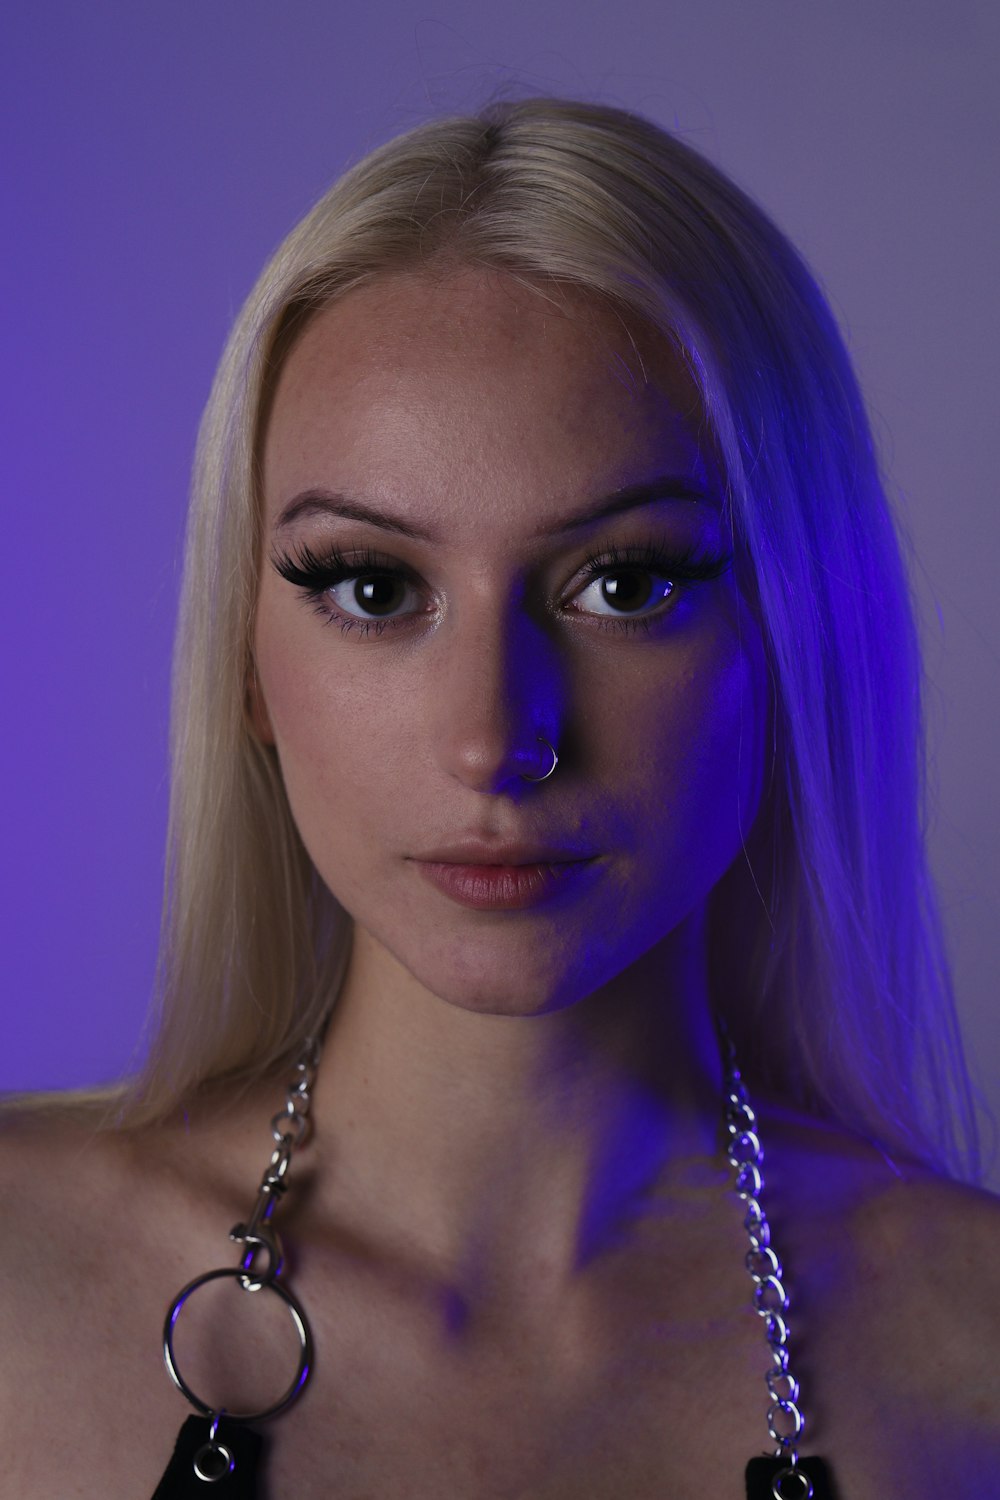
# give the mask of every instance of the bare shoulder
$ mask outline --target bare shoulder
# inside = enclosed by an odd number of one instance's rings
[[[1000,1377],[995,1354],[1000,1344],[1000,1200],[994,1195],[914,1167],[860,1203],[850,1219],[859,1277],[868,1286],[874,1317],[877,1305],[886,1308],[910,1383],[942,1399],[941,1382],[950,1382],[953,1396],[961,1389],[961,1406],[967,1418],[988,1423],[1000,1436]]]
[[[212,1169],[229,1160],[235,1116],[227,1116],[213,1104],[177,1109],[176,1117],[148,1126],[119,1128],[115,1123],[116,1101],[111,1094],[106,1099],[22,1101],[0,1107],[0,1193],[5,1206],[5,1232],[0,1243],[0,1286],[28,1270],[38,1280],[47,1266],[61,1269],[69,1263],[82,1273],[104,1251],[148,1229],[155,1234],[189,1199],[194,1206],[222,1195],[225,1172]]]
[[[185,1223],[197,1244],[199,1217],[223,1195],[218,1182],[205,1183],[205,1163],[222,1154],[202,1145],[211,1136],[186,1120],[127,1130],[113,1125],[114,1101],[60,1102],[47,1100],[37,1106],[28,1101],[0,1108],[0,1199],[4,1206],[3,1234],[0,1238],[0,1337],[12,1358],[1,1362],[0,1384],[8,1378],[20,1352],[55,1348],[74,1326],[84,1331],[88,1312],[109,1320],[123,1317],[145,1269],[169,1279],[176,1256],[176,1222]]]
[[[802,1331],[821,1429],[825,1423],[836,1449],[856,1454],[870,1475],[887,1462],[886,1485],[905,1473],[908,1494],[993,1492],[1000,1484],[1000,1278],[1000,1199],[991,1193],[951,1181],[915,1163],[890,1158],[872,1145],[831,1126],[784,1122],[775,1134],[779,1221],[787,1223],[796,1324]]]
[[[107,1107],[98,1103],[69,1106],[25,1102],[0,1109],[0,1195],[4,1204],[4,1232],[0,1246],[0,1325],[9,1336],[22,1319],[12,1317],[12,1311],[50,1294],[73,1267],[84,1268],[101,1247],[114,1222],[113,1204],[127,1195],[132,1154],[125,1136],[104,1127]]]
[[[940,1284],[941,1277],[956,1276],[970,1289],[995,1290],[1000,1283],[1000,1198],[991,1192],[955,1181],[912,1160],[892,1156],[874,1144],[831,1124],[782,1110],[768,1123],[777,1149],[781,1190],[808,1204],[810,1216],[827,1234],[831,1217],[839,1219],[855,1258],[857,1274],[875,1279],[886,1264],[893,1267],[899,1286],[921,1294]]]
[[[51,1227],[52,1216],[65,1210],[70,1215],[84,1194],[88,1198],[101,1191],[123,1156],[118,1136],[104,1127],[107,1109],[102,1103],[64,1104],[47,1100],[38,1105],[26,1100],[0,1108],[0,1187],[6,1207],[6,1232],[0,1262],[0,1276],[9,1269],[11,1255],[18,1255],[18,1247],[42,1238]]]
[[[858,1275],[857,1324],[870,1342],[872,1371],[887,1426],[899,1433],[899,1466],[911,1461],[934,1485],[933,1493],[996,1493],[1000,1486],[1000,1370],[995,1355],[1000,1343],[1000,1202],[992,1195],[915,1169],[858,1207],[851,1224]]]
[[[854,1215],[854,1228],[862,1247],[875,1261],[889,1259],[895,1264],[911,1265],[916,1279],[914,1289],[928,1293],[950,1280],[972,1293],[977,1288],[994,1291],[1000,1283],[1000,1199],[992,1193],[947,1179],[919,1166],[903,1166],[900,1175],[887,1180],[881,1190],[862,1199]]]
[[[18,1443],[9,1446],[0,1475],[0,1497],[42,1493],[63,1496],[150,1493],[177,1426],[176,1394],[164,1376],[160,1354],[164,1313],[173,1293],[215,1258],[221,1217],[222,1231],[239,1216],[230,1206],[224,1173],[225,1141],[189,1118],[138,1128],[119,1128],[110,1121],[106,1103],[26,1102],[0,1109],[0,1199],[4,1208],[0,1245],[0,1421],[16,1411]],[[148,1452],[141,1442],[121,1449],[115,1437],[122,1432],[152,1434]],[[102,1475],[91,1489],[85,1476]]]
[[[1000,1331],[1000,1198],[991,1193],[950,1179],[919,1164],[890,1157],[868,1143],[844,1135],[840,1148],[848,1162],[847,1192],[841,1201],[832,1193],[829,1207],[842,1223],[847,1253],[859,1286],[870,1290],[882,1306],[903,1312],[911,1323],[924,1317],[936,1308],[947,1309],[950,1332],[944,1347],[969,1360],[983,1353],[986,1330]]]

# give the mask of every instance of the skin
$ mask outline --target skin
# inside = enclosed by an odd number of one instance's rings
[[[255,632],[257,730],[276,747],[294,816],[319,872],[357,924],[353,960],[338,1006],[320,1090],[370,1160],[366,1176],[398,1205],[400,1227],[433,1221],[444,1254],[461,1260],[471,1243],[491,1243],[489,1275],[522,1277],[520,1236],[496,1236],[496,1223],[530,1214],[533,1243],[551,1243],[557,1277],[576,1265],[586,1200],[602,1202],[602,1224],[612,1224],[637,1186],[620,1167],[641,1152],[652,1170],[674,1152],[713,1145],[720,1074],[708,1021],[704,953],[705,898],[740,851],[760,799],[765,675],[761,638],[732,574],[684,587],[631,623],[580,576],[587,555],[646,542],[727,558],[719,475],[697,442],[697,406],[681,370],[661,354],[644,365],[615,318],[579,303],[557,303],[507,278],[470,272],[443,281],[410,277],[373,285],[320,314],[291,353],[278,384],[264,446],[265,550]],[[598,854],[596,868],[562,897],[526,911],[477,913],[457,905],[423,880],[412,857],[467,833],[543,838]],[[319,553],[332,542],[346,552],[373,546],[420,577],[380,635],[328,620],[268,563],[305,545]],[[442,539],[419,543],[355,521],[313,515],[279,526],[288,505],[317,486],[400,516]],[[548,541],[537,535],[606,496],[664,475],[682,479],[704,500],[663,499]],[[426,1144],[416,1179],[394,1153],[404,1118]],[[534,786],[520,776],[538,771],[538,732],[560,748],[558,773]],[[528,1175],[504,1165],[532,1160]]]
[[[469,271],[380,281],[318,315],[291,351],[278,382],[264,446],[264,528],[249,708],[255,732],[277,752],[295,818],[316,866],[355,921],[355,943],[314,1092],[312,1137],[295,1162],[279,1222],[319,1354],[308,1394],[270,1429],[272,1496],[496,1500],[681,1500],[740,1495],[746,1459],[765,1448],[764,1339],[749,1306],[741,1215],[718,1144],[719,1064],[708,1021],[705,901],[752,833],[768,751],[765,653],[738,568],[670,596],[647,634],[604,624],[600,588],[580,583],[584,557],[641,540],[720,548],[719,479],[684,372],[652,341],[587,301]],[[246,1216],[283,1079],[235,1097],[221,1089],[168,1123],[127,1135],[26,1111],[0,1135],[0,1175],[7,1229],[0,1251],[0,1415],[16,1413],[18,1442],[7,1445],[0,1497],[151,1494],[186,1410],[159,1367],[159,1335],[168,1296],[206,1268],[231,1262],[224,1229]],[[794,1299],[795,1362],[818,1448],[834,1462],[842,1498],[990,1493],[1000,1471],[1000,1398],[992,1353],[1000,1336],[996,1201],[896,1162],[840,1131],[761,1099],[769,1212]],[[456,906],[421,877],[412,856],[467,832],[576,840],[600,855],[592,874],[536,909],[483,913]],[[325,620],[271,564],[284,550],[374,548],[413,572],[404,625],[366,637]],[[191,1323],[184,1363],[189,1380],[231,1407],[273,1399],[276,1369],[286,1374],[288,1331],[263,1297]],[[698,486],[702,501],[666,501],[542,543],[538,528],[637,482],[668,473]],[[434,545],[315,513],[280,526],[289,503],[320,486],[441,532]],[[539,771],[537,733],[558,746],[560,766],[544,783],[521,779]]]

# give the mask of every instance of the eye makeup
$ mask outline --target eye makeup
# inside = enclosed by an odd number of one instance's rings
[[[634,630],[649,625],[672,608],[671,601],[690,592],[699,584],[719,578],[731,568],[733,555],[698,542],[678,546],[651,539],[643,542],[610,545],[586,556],[571,584],[565,606],[568,612],[594,620],[600,625]],[[426,605],[397,613],[409,593],[418,598],[424,586],[418,574],[406,565],[371,548],[351,549],[349,555],[336,546],[325,546],[318,551],[305,542],[290,550],[272,555],[271,562],[277,573],[300,592],[326,621],[340,625],[345,634],[357,628],[362,636],[404,626],[430,611]],[[334,593],[348,583],[354,583],[349,600],[339,599]],[[592,606],[606,605],[608,609],[580,607],[578,600],[593,592]],[[649,580],[649,588],[634,588],[638,580]]]

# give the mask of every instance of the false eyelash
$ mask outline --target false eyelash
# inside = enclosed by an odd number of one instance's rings
[[[334,618],[324,601],[324,592],[351,577],[361,577],[365,573],[379,573],[400,579],[404,583],[415,582],[414,573],[365,546],[347,558],[337,547],[329,547],[320,555],[304,542],[295,553],[284,552],[270,558],[275,571],[304,593],[327,619]],[[370,622],[358,619],[347,626],[366,625]],[[383,619],[377,623],[382,627],[391,623],[390,619]],[[377,624],[374,618],[369,624]]]
[[[599,553],[588,555],[582,568],[588,582],[604,573],[628,567],[642,567],[674,580],[709,581],[722,575],[732,564],[732,554],[703,554],[696,545],[679,550],[669,550],[655,541],[621,547],[613,545]],[[414,578],[410,572],[370,549],[363,549],[349,560],[337,548],[331,548],[319,557],[308,544],[303,544],[295,556],[284,554],[271,559],[278,573],[289,582],[315,596],[350,577],[369,572],[377,572],[411,582]]]
[[[369,573],[388,575],[406,582],[413,582],[414,578],[411,572],[370,549],[361,549],[349,559],[336,547],[329,548],[320,556],[307,544],[302,544],[294,555],[286,553],[272,557],[272,563],[279,575],[306,593],[307,597],[318,602],[328,589],[350,578]]]
[[[328,590],[345,581],[371,572],[414,584],[418,581],[411,570],[370,549],[361,549],[348,558],[334,545],[319,555],[305,542],[293,554],[285,553],[272,556],[272,564],[280,576],[302,591],[328,623],[337,620],[345,634],[354,628],[366,635],[373,626],[378,634],[396,622],[390,618],[367,620],[334,615],[324,598]],[[585,585],[609,572],[640,567],[675,582],[688,583],[716,580],[732,566],[732,554],[705,553],[696,544],[672,550],[655,540],[642,543],[611,546],[586,558],[582,566]],[[619,627],[627,631],[649,627],[655,616],[621,616],[600,621],[607,628]]]
[[[672,550],[653,540],[638,544],[613,545],[586,558],[583,565],[584,577],[588,583],[608,572],[630,568],[641,568],[675,582],[691,582],[710,581],[723,575],[732,566],[733,554],[704,552],[695,544]]]

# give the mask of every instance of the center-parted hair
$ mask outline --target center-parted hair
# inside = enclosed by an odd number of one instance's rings
[[[975,1124],[926,854],[920,654],[906,572],[857,384],[833,318],[801,258],[763,212],[703,156],[648,121],[620,110],[556,99],[529,99],[423,125],[376,150],[340,179],[281,245],[246,302],[228,341],[201,429],[191,505],[174,676],[171,809],[157,1003],[149,1060],[126,1097],[123,1120],[157,1119],[211,1078],[255,1079],[286,1063],[329,1010],[347,961],[351,922],[319,879],[294,827],[274,750],[256,741],[245,710],[261,544],[258,458],[262,426],[281,360],[312,312],[381,275],[461,265],[498,268],[542,288],[553,283],[588,293],[661,334],[690,371],[727,483],[726,503],[745,585],[761,621],[771,676],[774,752],[765,804],[744,854],[711,897],[709,932],[713,1002],[729,1024],[748,1075],[798,1104],[901,1152],[968,1177],[976,1175]],[[734,953],[732,934],[750,934]]]

